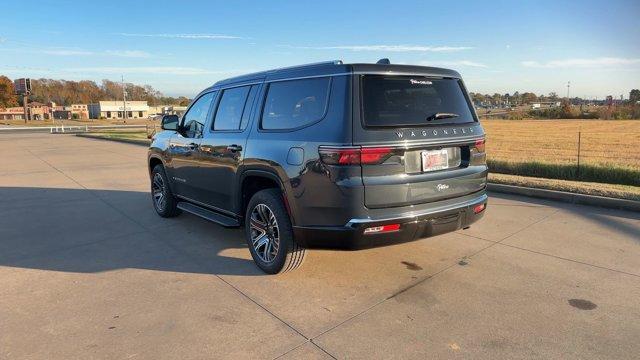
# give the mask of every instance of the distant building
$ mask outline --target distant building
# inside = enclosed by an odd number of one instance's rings
[[[168,105],[161,105],[157,106],[149,106],[149,115],[181,115],[185,113],[187,108],[186,106]]]
[[[149,106],[147,105],[147,101],[126,101],[126,110],[122,101],[100,101],[97,103],[88,105],[89,118],[94,119],[104,118],[109,119],[117,118],[121,119],[125,117],[125,110],[126,112],[127,118],[147,118],[149,114]]]
[[[536,102],[531,104],[531,109],[554,108],[559,107],[560,107],[562,102],[558,101],[548,101],[546,102]]]
[[[11,107],[7,108],[0,108],[0,120],[24,120],[25,118],[24,112],[24,108],[22,107]]]
[[[70,110],[67,110],[65,106],[53,106],[52,109],[52,113],[53,119],[58,120],[67,120],[72,118]]]
[[[86,119],[90,118],[89,117],[88,105],[84,104],[71,104],[70,106],[66,106],[65,109],[66,110],[70,111],[72,119],[73,118]]]
[[[52,118],[52,108],[55,107],[55,103],[45,104],[37,102],[29,102],[27,106],[28,106],[29,115],[31,120],[46,120]]]

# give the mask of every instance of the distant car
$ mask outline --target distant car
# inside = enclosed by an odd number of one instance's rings
[[[220,81],[198,95],[183,116],[167,115],[162,120],[163,131],[156,134],[149,149],[148,162],[154,208],[161,217],[173,217],[183,210],[228,227],[244,226],[248,246],[255,263],[268,274],[294,269],[301,264],[307,246],[340,247],[363,247],[421,238],[465,228],[483,216],[487,201],[486,189],[487,173],[484,133],[459,74],[451,70],[427,67],[389,64],[345,64],[335,61],[260,72]]]

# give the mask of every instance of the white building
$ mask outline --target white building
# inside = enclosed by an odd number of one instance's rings
[[[126,101],[126,110],[123,101],[100,101],[94,104],[89,104],[88,108],[89,112],[89,117],[93,119],[106,118],[106,119],[121,118],[125,118],[125,110],[126,112],[127,118],[147,118],[149,114],[149,106],[147,105],[147,101]]]
[[[149,115],[167,115],[169,114],[174,115],[181,115],[185,113],[188,106],[168,105],[160,105],[156,106],[149,106]]]

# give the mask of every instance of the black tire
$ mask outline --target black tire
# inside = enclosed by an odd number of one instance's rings
[[[165,218],[174,217],[180,214],[180,211],[177,207],[177,201],[171,191],[166,174],[162,165],[157,165],[152,169],[151,180],[151,196],[153,205],[158,215]],[[163,197],[164,201],[159,202],[157,197],[160,192]]]
[[[296,242],[293,235],[291,221],[283,203],[282,194],[278,189],[267,189],[257,192],[250,200],[246,211],[245,224],[245,234],[248,246],[254,261],[263,271],[269,274],[283,273],[298,268],[304,260],[305,248]],[[273,224],[269,221],[260,222],[260,213],[273,213],[275,220],[275,227],[271,226],[271,231],[267,228]],[[270,245],[255,246],[261,241],[254,242],[254,238],[261,239],[265,236]],[[277,237],[277,249],[275,254],[271,251],[275,245]],[[269,261],[264,260],[270,256],[274,257]],[[263,234],[262,224],[266,225]]]

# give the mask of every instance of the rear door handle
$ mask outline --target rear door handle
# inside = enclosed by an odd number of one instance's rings
[[[232,152],[242,151],[242,146],[237,145],[233,144],[234,145],[228,145],[226,149]]]

